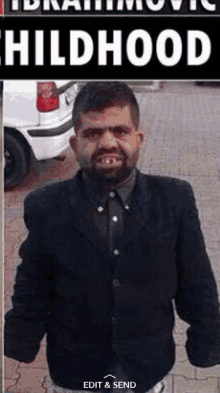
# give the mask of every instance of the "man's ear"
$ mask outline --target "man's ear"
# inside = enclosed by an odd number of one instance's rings
[[[75,135],[73,136],[71,136],[69,140],[70,145],[74,152],[76,153],[77,149],[77,136]]]
[[[138,132],[138,136],[140,143],[140,145],[142,145],[145,139],[145,133],[141,130],[136,131]]]

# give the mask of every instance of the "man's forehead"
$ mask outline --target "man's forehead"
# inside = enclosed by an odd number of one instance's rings
[[[87,125],[85,124],[103,125],[107,124],[108,125],[114,124],[118,122],[119,123],[131,123],[131,120],[130,109],[128,105],[122,107],[116,106],[109,107],[105,108],[101,111],[96,111],[92,110],[81,114],[81,126],[83,127]]]

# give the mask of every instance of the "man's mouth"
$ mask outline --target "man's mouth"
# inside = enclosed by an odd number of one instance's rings
[[[107,155],[102,155],[97,158],[95,164],[98,167],[105,168],[109,168],[121,166],[121,165],[123,161],[123,157],[117,155],[109,154]]]

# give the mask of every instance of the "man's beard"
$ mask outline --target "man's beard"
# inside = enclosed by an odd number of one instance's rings
[[[77,160],[83,172],[94,182],[98,183],[103,186],[106,185],[112,185],[123,182],[131,173],[136,165],[139,155],[139,148],[134,152],[131,157],[125,156],[124,152],[120,152],[111,150],[102,149],[96,153],[94,153],[90,160],[83,156],[78,156]],[[116,153],[123,157],[121,166],[117,168],[98,168],[96,164],[98,157],[103,154],[110,154],[112,153]]]
[[[105,173],[101,173],[104,171],[100,170],[95,170],[97,169],[90,170],[82,168],[82,169],[90,179],[94,182],[99,183],[102,185],[112,185],[123,182],[131,173],[136,165],[131,166],[133,167],[122,167],[116,172],[107,174]]]

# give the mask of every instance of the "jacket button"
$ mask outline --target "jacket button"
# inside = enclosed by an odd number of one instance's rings
[[[115,286],[116,287],[120,285],[120,283],[118,279],[114,279],[113,282],[113,286]]]

